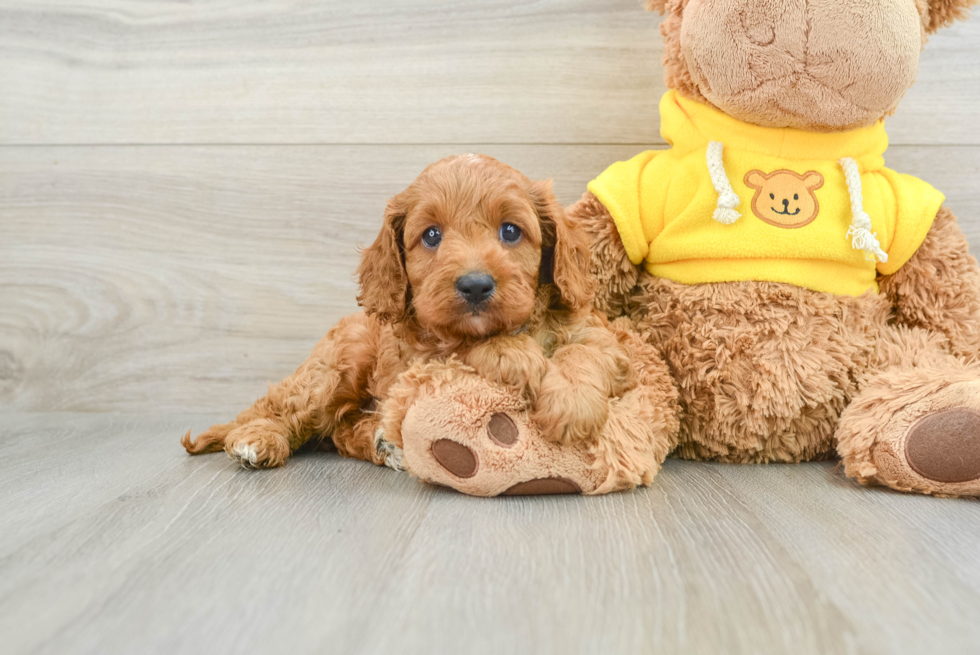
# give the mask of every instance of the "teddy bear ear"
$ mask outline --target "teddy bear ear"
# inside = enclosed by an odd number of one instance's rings
[[[951,26],[956,20],[963,20],[967,18],[970,8],[976,4],[978,0],[928,0],[927,7],[923,16],[925,28],[928,33],[933,33],[944,27]],[[920,2],[916,4],[922,7],[924,3]]]
[[[747,173],[744,179],[744,182],[746,186],[752,189],[761,189],[765,184],[768,178],[762,171],[756,170],[752,170]]]
[[[825,181],[823,175],[818,172],[810,171],[804,177],[804,185],[809,190],[815,190],[821,188],[824,184]]]
[[[661,14],[665,13],[668,0],[643,0],[643,3],[647,11],[656,12]]]

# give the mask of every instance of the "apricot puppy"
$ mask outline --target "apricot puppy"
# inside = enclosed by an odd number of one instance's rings
[[[395,422],[390,443],[379,428],[400,375],[418,364],[444,365],[467,377],[470,391],[488,384],[486,394],[501,393],[511,399],[516,419],[497,413],[495,425],[507,427],[512,438],[551,444],[528,447],[527,452],[548,452],[546,464],[529,455],[520,461],[504,461],[490,483],[474,485],[444,467],[447,477],[423,476],[477,495],[496,495],[518,484],[549,475],[549,466],[560,468],[567,487],[595,493],[649,482],[676,438],[676,397],[665,368],[651,347],[592,311],[588,245],[583,232],[570,222],[546,182],[535,182],[491,157],[462,154],[434,163],[388,204],[379,236],[364,252],[359,268],[361,312],[342,319],[317,345],[307,361],[232,422],[211,427],[193,441],[187,433],[181,442],[191,455],[224,449],[244,467],[281,467],[295,450],[310,440],[330,440],[341,454],[400,469],[403,432]],[[439,466],[455,442],[475,461],[484,445],[451,433],[425,450],[418,467]],[[610,410],[625,398],[648,407],[658,417],[635,425],[627,420],[608,421]],[[467,427],[494,418],[476,416]],[[404,401],[395,410],[403,413],[410,409]],[[630,452],[620,457],[620,443]]]

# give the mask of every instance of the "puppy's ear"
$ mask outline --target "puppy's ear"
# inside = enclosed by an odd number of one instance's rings
[[[404,193],[389,200],[384,215],[382,228],[374,243],[362,252],[361,261],[357,271],[360,289],[357,299],[368,315],[374,316],[384,323],[399,322],[407,312],[408,280],[404,262],[403,232],[407,208]]]
[[[540,280],[542,284],[554,284],[558,289],[563,304],[573,311],[578,311],[590,305],[593,297],[593,285],[589,270],[590,257],[587,234],[571,222],[552,191],[552,182],[548,181],[530,182],[530,194],[540,221],[542,233],[542,258]]]
[[[920,10],[927,33],[933,33],[944,27],[952,25],[955,21],[966,19],[970,8],[977,3],[977,0],[930,0],[926,2],[919,0],[916,3]]]

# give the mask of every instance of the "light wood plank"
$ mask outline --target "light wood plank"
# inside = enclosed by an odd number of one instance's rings
[[[6,653],[206,652],[471,653],[589,653],[638,652],[763,654],[772,653],[973,653],[980,637],[980,585],[975,552],[980,533],[980,504],[860,488],[831,463],[742,467],[669,460],[651,489],[596,498],[562,497],[478,499],[423,485],[406,475],[328,454],[307,453],[277,471],[243,472],[221,454],[189,459],[175,441],[186,424],[211,419],[199,416],[144,417],[7,415],[0,437],[0,500],[21,499],[36,521],[0,534],[0,628]],[[100,452],[77,466],[94,465],[91,476],[54,476],[65,455],[44,437],[59,432]],[[135,453],[124,472],[109,468],[127,439]],[[66,513],[61,500],[71,494],[88,498]],[[109,491],[101,476],[113,479],[119,491]]]
[[[446,0],[334,0],[318,2],[268,0],[187,2],[170,0],[6,0],[0,10],[0,143],[43,144],[110,143],[660,143],[657,103],[664,89],[658,17],[642,12],[638,0],[569,0],[454,2]],[[893,144],[980,144],[980,126],[974,111],[980,100],[980,20],[975,18],[935,36],[924,53],[917,86],[908,94],[891,125]]]
[[[129,415],[81,414],[47,412],[42,415],[4,415],[0,421],[0,461],[3,481],[0,486],[3,509],[0,513],[0,561],[31,540],[56,530],[107,502],[122,500],[144,493],[140,486],[153,476],[184,464],[186,459],[174,457],[176,440],[183,430],[205,427],[209,420],[219,420],[221,416],[176,418],[167,422]]]
[[[265,385],[293,371],[321,335],[342,316],[355,310],[357,248],[374,240],[386,198],[403,189],[426,164],[460,149],[452,146],[356,147],[0,147],[0,408],[40,411],[211,411],[233,414],[264,393]],[[591,178],[615,160],[630,157],[643,148],[634,146],[467,146],[499,157],[535,177],[555,176],[560,199],[567,204],[578,198]],[[980,147],[898,147],[888,161],[898,169],[926,177],[947,192],[973,243],[980,248],[980,188],[975,184]]]

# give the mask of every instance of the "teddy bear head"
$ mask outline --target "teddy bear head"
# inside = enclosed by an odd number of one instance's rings
[[[919,55],[928,35],[964,16],[976,0],[644,0],[649,10],[668,14],[660,27],[665,39],[664,62],[668,86],[693,99],[707,103],[742,121],[768,127],[789,127],[822,132],[844,131],[873,124],[893,111],[916,77]]]

